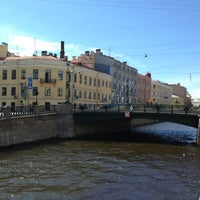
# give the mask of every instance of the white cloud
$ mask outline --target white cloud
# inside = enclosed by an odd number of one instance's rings
[[[56,53],[59,57],[60,51],[60,41],[58,42],[52,42],[38,39],[27,36],[21,35],[10,35],[7,40],[9,51],[16,54],[16,55],[23,56],[31,56],[36,51],[38,56],[41,55],[41,51],[46,51],[49,53]],[[65,55],[69,57],[70,60],[72,56],[77,56],[81,54],[87,49],[89,49],[87,47],[82,45],[71,43],[66,44],[65,42]],[[89,50],[91,49],[90,47]]]
[[[58,51],[59,45],[59,43],[57,42],[49,42],[26,36],[20,35],[10,35],[8,39],[9,51],[15,53],[16,55],[23,56],[31,56],[36,50],[39,54],[42,50],[46,50],[49,52],[54,51],[52,52]]]

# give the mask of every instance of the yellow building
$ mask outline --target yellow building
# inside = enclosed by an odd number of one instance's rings
[[[65,102],[66,96],[66,64],[58,59],[54,57],[50,56],[42,56],[40,57],[34,56],[32,57],[9,57],[5,59],[0,61],[0,106],[8,105],[12,108],[23,105],[26,106],[37,104],[38,105],[44,105],[48,108],[50,105],[54,105]]]
[[[182,97],[176,95],[172,95],[172,105],[175,106],[183,106],[185,102],[185,99]]]
[[[172,103],[172,88],[168,85],[159,81],[152,80],[151,85],[151,92],[150,103],[157,104],[171,105]]]
[[[96,71],[93,69],[87,67],[81,66],[77,63],[73,63],[75,64],[69,64],[67,68],[67,98],[71,103],[76,105],[85,104],[107,104],[111,103],[111,84],[112,76],[101,72]]]

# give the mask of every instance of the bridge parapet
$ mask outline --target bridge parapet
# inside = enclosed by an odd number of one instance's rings
[[[189,109],[188,107],[184,106],[163,105],[159,104],[148,104],[150,105],[142,104],[89,104],[91,105],[83,104],[85,105],[74,106],[72,110],[74,111],[72,112],[82,112],[80,111],[89,112],[122,112],[129,111],[135,113],[133,112],[150,113],[164,113],[177,114],[175,113],[184,114],[200,114],[200,110],[196,109],[196,110],[191,108]]]

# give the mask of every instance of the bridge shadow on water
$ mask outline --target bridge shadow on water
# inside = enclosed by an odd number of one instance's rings
[[[117,132],[100,134],[96,134],[79,138],[77,138],[78,140],[97,141],[107,141],[124,142],[145,143],[157,143],[164,144],[183,145],[187,145],[191,146],[196,145],[196,137],[197,129],[182,125],[173,123],[164,122],[162,123],[155,124],[151,125],[147,125],[142,127],[133,128],[132,130],[126,131]]]

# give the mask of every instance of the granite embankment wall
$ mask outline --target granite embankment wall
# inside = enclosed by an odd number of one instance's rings
[[[54,138],[70,138],[82,136],[90,134],[108,132],[128,129],[134,126],[147,124],[155,122],[152,120],[139,120],[137,125],[137,120],[130,120],[117,114],[113,119],[114,115],[110,114],[106,114],[107,118],[104,116],[103,118],[97,114],[92,117],[86,117],[87,114],[78,116],[71,114],[71,105],[62,105],[57,111],[57,113],[51,114],[41,115],[25,116],[18,118],[0,120],[0,147],[9,146],[11,145],[25,143]],[[102,119],[99,121],[98,116]],[[90,120],[93,119],[93,121]]]
[[[47,115],[45,116],[36,116],[38,117],[33,116],[29,116],[18,118],[9,119],[3,120],[0,121],[0,145],[1,147],[16,144],[41,140],[57,137],[58,133],[56,121],[56,115]]]

